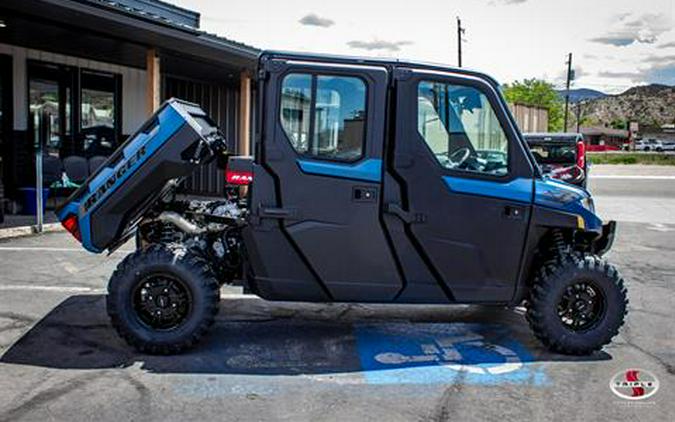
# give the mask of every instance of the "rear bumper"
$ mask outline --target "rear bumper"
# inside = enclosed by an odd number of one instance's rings
[[[616,221],[611,221],[606,224],[602,226],[602,232],[600,236],[593,241],[592,245],[593,253],[601,256],[608,252],[611,248],[614,242],[616,229]]]

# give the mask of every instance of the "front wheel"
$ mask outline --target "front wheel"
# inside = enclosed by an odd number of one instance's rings
[[[616,268],[595,255],[573,255],[548,262],[536,275],[531,290],[527,319],[536,337],[552,351],[571,355],[584,355],[600,349],[611,341],[623,324],[628,302],[626,289],[622,278]]]
[[[126,341],[141,352],[155,354],[166,354],[179,353],[193,347],[207,331],[212,324],[218,309],[219,293],[219,286],[211,270],[204,260],[190,252],[179,248],[174,249],[157,245],[151,245],[129,255],[120,263],[110,279],[106,303],[108,312],[113,326]]]

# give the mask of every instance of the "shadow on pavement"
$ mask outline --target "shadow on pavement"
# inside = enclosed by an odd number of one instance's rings
[[[582,357],[573,357],[554,354],[547,351],[533,338],[523,317],[514,311],[495,307],[461,306],[454,307],[341,304],[312,304],[274,303],[255,298],[222,299],[220,315],[207,337],[193,351],[177,356],[151,356],[137,353],[119,338],[109,323],[105,310],[105,295],[80,295],[70,297],[54,309],[9,348],[1,358],[0,362],[63,369],[94,369],[128,367],[140,361],[144,370],[159,373],[269,374],[320,374],[428,367],[432,370],[440,365],[449,365],[461,370],[494,373],[521,368],[529,362],[572,361],[594,361],[612,359],[604,352]]]

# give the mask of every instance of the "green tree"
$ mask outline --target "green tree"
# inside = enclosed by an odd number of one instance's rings
[[[503,86],[504,95],[508,102],[540,107],[548,109],[548,130],[551,132],[563,131],[563,103],[553,85],[543,80],[533,78],[531,79],[524,79],[522,82],[518,81]]]
[[[622,119],[615,119],[610,122],[610,127],[614,129],[627,130],[628,128],[628,122]]]

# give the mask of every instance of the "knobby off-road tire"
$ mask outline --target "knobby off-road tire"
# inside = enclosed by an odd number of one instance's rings
[[[546,262],[535,275],[528,304],[527,319],[536,337],[552,351],[565,354],[584,355],[600,349],[611,341],[623,324],[628,304],[627,293],[622,277],[614,266],[595,255],[575,253]],[[575,319],[581,323],[569,322],[576,320],[569,315],[577,315],[577,311],[588,318]]]
[[[204,335],[212,324],[218,309],[219,295],[219,285],[208,264],[201,258],[185,250],[156,245],[152,245],[129,255],[120,263],[110,279],[106,304],[108,314],[115,329],[131,346],[144,353],[157,354],[173,354],[182,352],[194,346]]]

